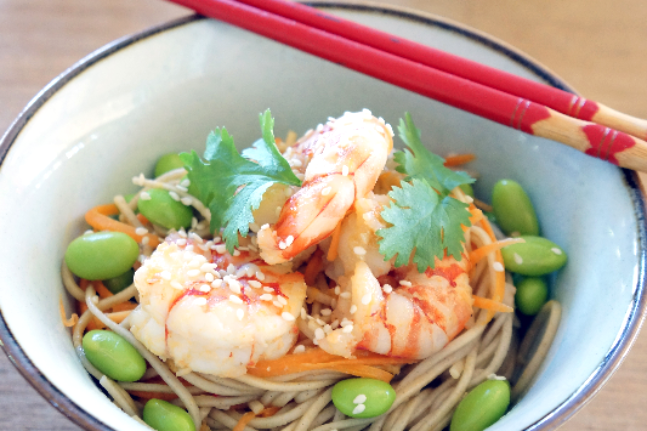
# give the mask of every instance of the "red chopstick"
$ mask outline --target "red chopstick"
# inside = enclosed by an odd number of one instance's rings
[[[543,105],[435,68],[315,27],[312,12],[302,5],[290,9],[289,5],[282,5],[276,0],[242,0],[246,2],[255,2],[259,7],[251,6],[235,0],[170,0],[175,3],[188,7],[203,15],[224,21],[333,62],[507,126],[532,134],[561,142],[588,154],[627,168],[647,171],[647,143],[625,133],[565,115]],[[363,28],[344,20],[347,34],[350,27],[357,36]],[[299,21],[273,13],[279,12],[299,17]],[[326,14],[324,18],[338,23],[342,20]],[[338,31],[334,26],[327,26],[327,30]],[[270,12],[266,7],[277,9]],[[585,112],[592,110],[589,106]]]

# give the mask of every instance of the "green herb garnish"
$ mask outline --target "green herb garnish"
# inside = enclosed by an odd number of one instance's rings
[[[396,169],[407,176],[401,184],[402,188],[395,188],[388,194],[394,201],[380,213],[382,218],[392,225],[376,232],[379,237],[380,251],[388,260],[397,255],[395,267],[407,265],[414,250],[413,261],[417,266],[419,272],[423,272],[429,267],[433,268],[435,264],[434,258],[443,259],[445,252],[460,261],[463,248],[464,235],[461,225],[471,226],[469,206],[447,195],[454,187],[474,182],[473,178],[463,172],[457,172],[444,167],[444,159],[432,153],[424,147],[420,139],[420,132],[415,126],[409,113],[405,113],[405,120],[400,120],[399,135],[408,148],[396,153],[394,159],[399,165]]]

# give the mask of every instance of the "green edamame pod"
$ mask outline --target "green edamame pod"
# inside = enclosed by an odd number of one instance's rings
[[[145,404],[142,415],[144,422],[153,428],[158,431],[195,431],[195,426],[191,417],[185,410],[168,402],[158,399],[152,398]]]
[[[164,155],[159,158],[156,164],[154,174],[156,178],[162,175],[167,172],[180,168],[184,167],[184,164],[181,160],[178,154],[174,153],[170,153]]]
[[[126,234],[119,232],[99,232],[81,236],[72,241],[65,252],[65,261],[71,272],[80,277],[90,280],[103,280],[118,276],[130,269],[139,256],[139,247],[136,241]]]
[[[533,206],[528,196],[520,184],[512,180],[504,179],[497,182],[493,188],[492,197],[492,205],[498,224],[505,233],[509,235],[539,235],[539,226],[536,214]]]
[[[85,354],[88,360],[100,371],[113,380],[129,382],[137,381],[142,377],[146,370],[146,365],[145,361],[141,355],[129,342],[119,335],[113,332],[105,330],[92,330],[85,334],[82,343]]]
[[[395,399],[396,394],[392,386],[385,382],[376,379],[360,378],[349,379],[338,382],[334,387],[332,393],[332,401],[336,408],[346,415],[355,418],[369,418],[378,416],[388,411]]]
[[[123,290],[129,286],[133,283],[134,275],[134,271],[131,267],[129,270],[118,276],[109,279],[103,280],[103,283],[109,291],[115,294]]]
[[[510,388],[507,381],[495,380],[489,380],[480,384],[470,391],[462,400],[457,407],[453,415],[450,427],[450,431],[482,431],[492,425],[504,415],[510,403]]]
[[[502,256],[507,270],[520,274],[530,276],[541,276],[557,270],[564,266],[567,260],[567,256],[563,249],[551,241],[542,237],[532,236],[521,236],[526,242],[514,244],[505,247],[501,250]]]
[[[167,190],[161,189],[152,189],[147,192],[150,199],[144,199],[140,196],[138,203],[138,208],[141,214],[145,216],[151,222],[162,226],[168,229],[190,228],[193,215],[192,209],[178,201],[173,199]]]
[[[516,285],[515,302],[518,310],[525,315],[532,316],[536,315],[547,301],[548,293],[548,288],[547,284],[543,278],[529,277],[522,280]]]

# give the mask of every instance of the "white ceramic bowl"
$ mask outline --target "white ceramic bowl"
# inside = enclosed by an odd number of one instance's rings
[[[368,108],[394,125],[406,110],[411,112],[431,148],[439,153],[472,151],[479,156],[473,166],[481,175],[475,190],[486,199],[496,179],[515,178],[525,186],[537,208],[544,235],[563,246],[571,259],[554,281],[552,296],[563,304],[564,313],[559,332],[531,390],[492,430],[546,429],[558,426],[579,408],[612,373],[635,337],[644,304],[645,258],[645,212],[635,175],[550,141],[534,138],[302,53],[219,22],[191,17],[118,41],[87,57],[53,82],[32,101],[0,142],[0,306],[2,313],[0,332],[6,351],[29,382],[66,415],[88,430],[145,430],[117,408],[97,388],[75,357],[68,331],[61,324],[57,302],[65,294],[58,274],[66,245],[86,228],[81,215],[92,206],[110,201],[114,194],[132,191],[131,176],[150,170],[157,156],[170,151],[202,149],[209,130],[224,124],[244,147],[258,137],[257,114],[270,106],[276,119],[277,135],[284,136],[289,128],[301,132],[347,110]],[[436,17],[391,9],[357,5],[327,6],[331,11],[345,17],[536,80],[569,89],[561,80],[531,59],[489,37]]]

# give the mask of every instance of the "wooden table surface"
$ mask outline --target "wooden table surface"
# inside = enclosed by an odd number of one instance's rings
[[[513,44],[547,66],[588,97],[639,117],[647,118],[647,3],[643,0],[606,1],[598,0],[488,0],[383,0],[384,3],[397,4],[441,15],[466,24]],[[0,0],[0,133],[6,129],[22,108],[42,87],[76,61],[114,39],[188,13],[182,8],[156,0]],[[647,430],[647,332],[643,332],[622,365],[593,400],[560,429],[565,431],[586,430]],[[0,430],[32,430],[71,431],[80,429],[47,403],[24,381],[4,355],[0,355]]]

